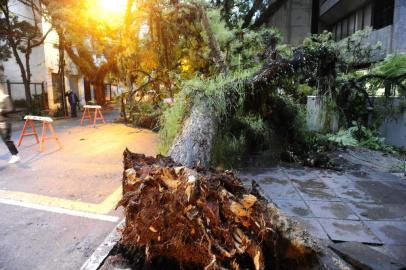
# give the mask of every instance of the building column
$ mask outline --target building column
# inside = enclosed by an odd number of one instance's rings
[[[395,0],[394,12],[393,27],[393,52],[402,52],[406,53],[406,0]]]
[[[86,105],[85,95],[84,82],[84,78],[85,77],[81,76],[78,81],[78,92],[79,92],[78,96],[80,101],[80,105],[82,106]]]

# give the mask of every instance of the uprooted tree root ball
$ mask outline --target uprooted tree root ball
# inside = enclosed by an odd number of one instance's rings
[[[153,264],[167,262],[165,269],[172,265],[177,269],[304,269],[311,268],[318,261],[318,244],[313,241],[311,237],[296,224],[281,215],[274,205],[260,196],[254,182],[250,191],[245,188],[242,183],[232,172],[186,168],[175,163],[169,158],[161,156],[155,158],[133,153],[126,150],[124,154],[123,197],[118,205],[125,208],[126,223],[123,232],[122,244],[130,248],[143,248],[145,253],[145,262],[147,266],[154,268]]]

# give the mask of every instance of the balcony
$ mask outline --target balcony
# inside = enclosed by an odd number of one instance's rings
[[[371,0],[359,0],[355,1],[351,0],[327,0],[321,3],[319,17],[320,15],[320,20],[329,25],[335,22],[369,2]]]

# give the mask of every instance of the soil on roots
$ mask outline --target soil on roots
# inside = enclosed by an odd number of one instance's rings
[[[317,264],[320,251],[319,246],[299,225],[280,214],[276,207],[261,196],[254,182],[250,190],[246,189],[238,178],[230,171],[205,170],[197,168],[191,169],[181,166],[164,156],[150,157],[125,150],[124,154],[123,197],[117,206],[123,206],[125,210],[126,223],[122,232],[123,236],[120,246],[121,252],[134,267],[142,264],[150,269],[302,269],[310,269]]]

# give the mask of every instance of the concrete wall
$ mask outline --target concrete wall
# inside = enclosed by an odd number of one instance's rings
[[[385,143],[406,149],[406,111],[401,113],[396,114],[389,118],[380,126],[379,131],[385,139]],[[393,108],[399,107],[402,103],[406,102],[404,99],[398,98],[392,98],[391,101]],[[383,100],[383,98],[380,99]]]
[[[395,0],[394,15],[393,41],[393,51],[398,52],[406,52],[406,0]]]
[[[327,118],[325,106],[320,97],[312,96],[308,96],[307,101],[307,109],[306,114],[307,126],[311,131],[320,132],[328,132],[337,131],[339,127],[338,124],[338,113],[335,118],[334,113]],[[385,139],[386,144],[406,149],[406,111],[394,115],[387,119],[379,128],[380,135]],[[391,103],[394,108],[399,107],[402,103],[406,102],[406,100],[399,98],[392,98]],[[379,108],[383,102],[384,98],[382,96],[375,99],[376,108]],[[383,108],[381,114],[385,113]],[[332,119],[332,121],[327,121],[327,119]]]
[[[312,0],[288,0],[274,15],[269,22],[269,26],[274,27],[280,29],[283,35],[285,42],[294,46],[302,44],[304,38],[310,34],[311,32],[312,4]]]
[[[308,96],[307,98],[306,117],[306,121],[308,129],[312,131],[319,132],[337,132],[339,128],[339,118],[338,113],[333,113],[335,112],[328,108],[328,103],[325,99],[318,96]]]
[[[34,82],[42,82],[46,80],[46,67],[44,59],[45,59],[44,46],[40,46],[33,49],[30,59],[30,64],[32,76],[31,81]],[[5,75],[7,80],[18,82],[22,82],[21,74],[19,66],[18,66],[14,57],[13,57],[3,62],[4,70]],[[25,20],[34,25],[34,18],[32,12],[30,8],[22,4],[15,1],[10,1],[10,11],[18,15],[20,20]],[[24,55],[20,54],[22,60],[25,65],[25,59]],[[41,23],[40,21],[36,23]]]

